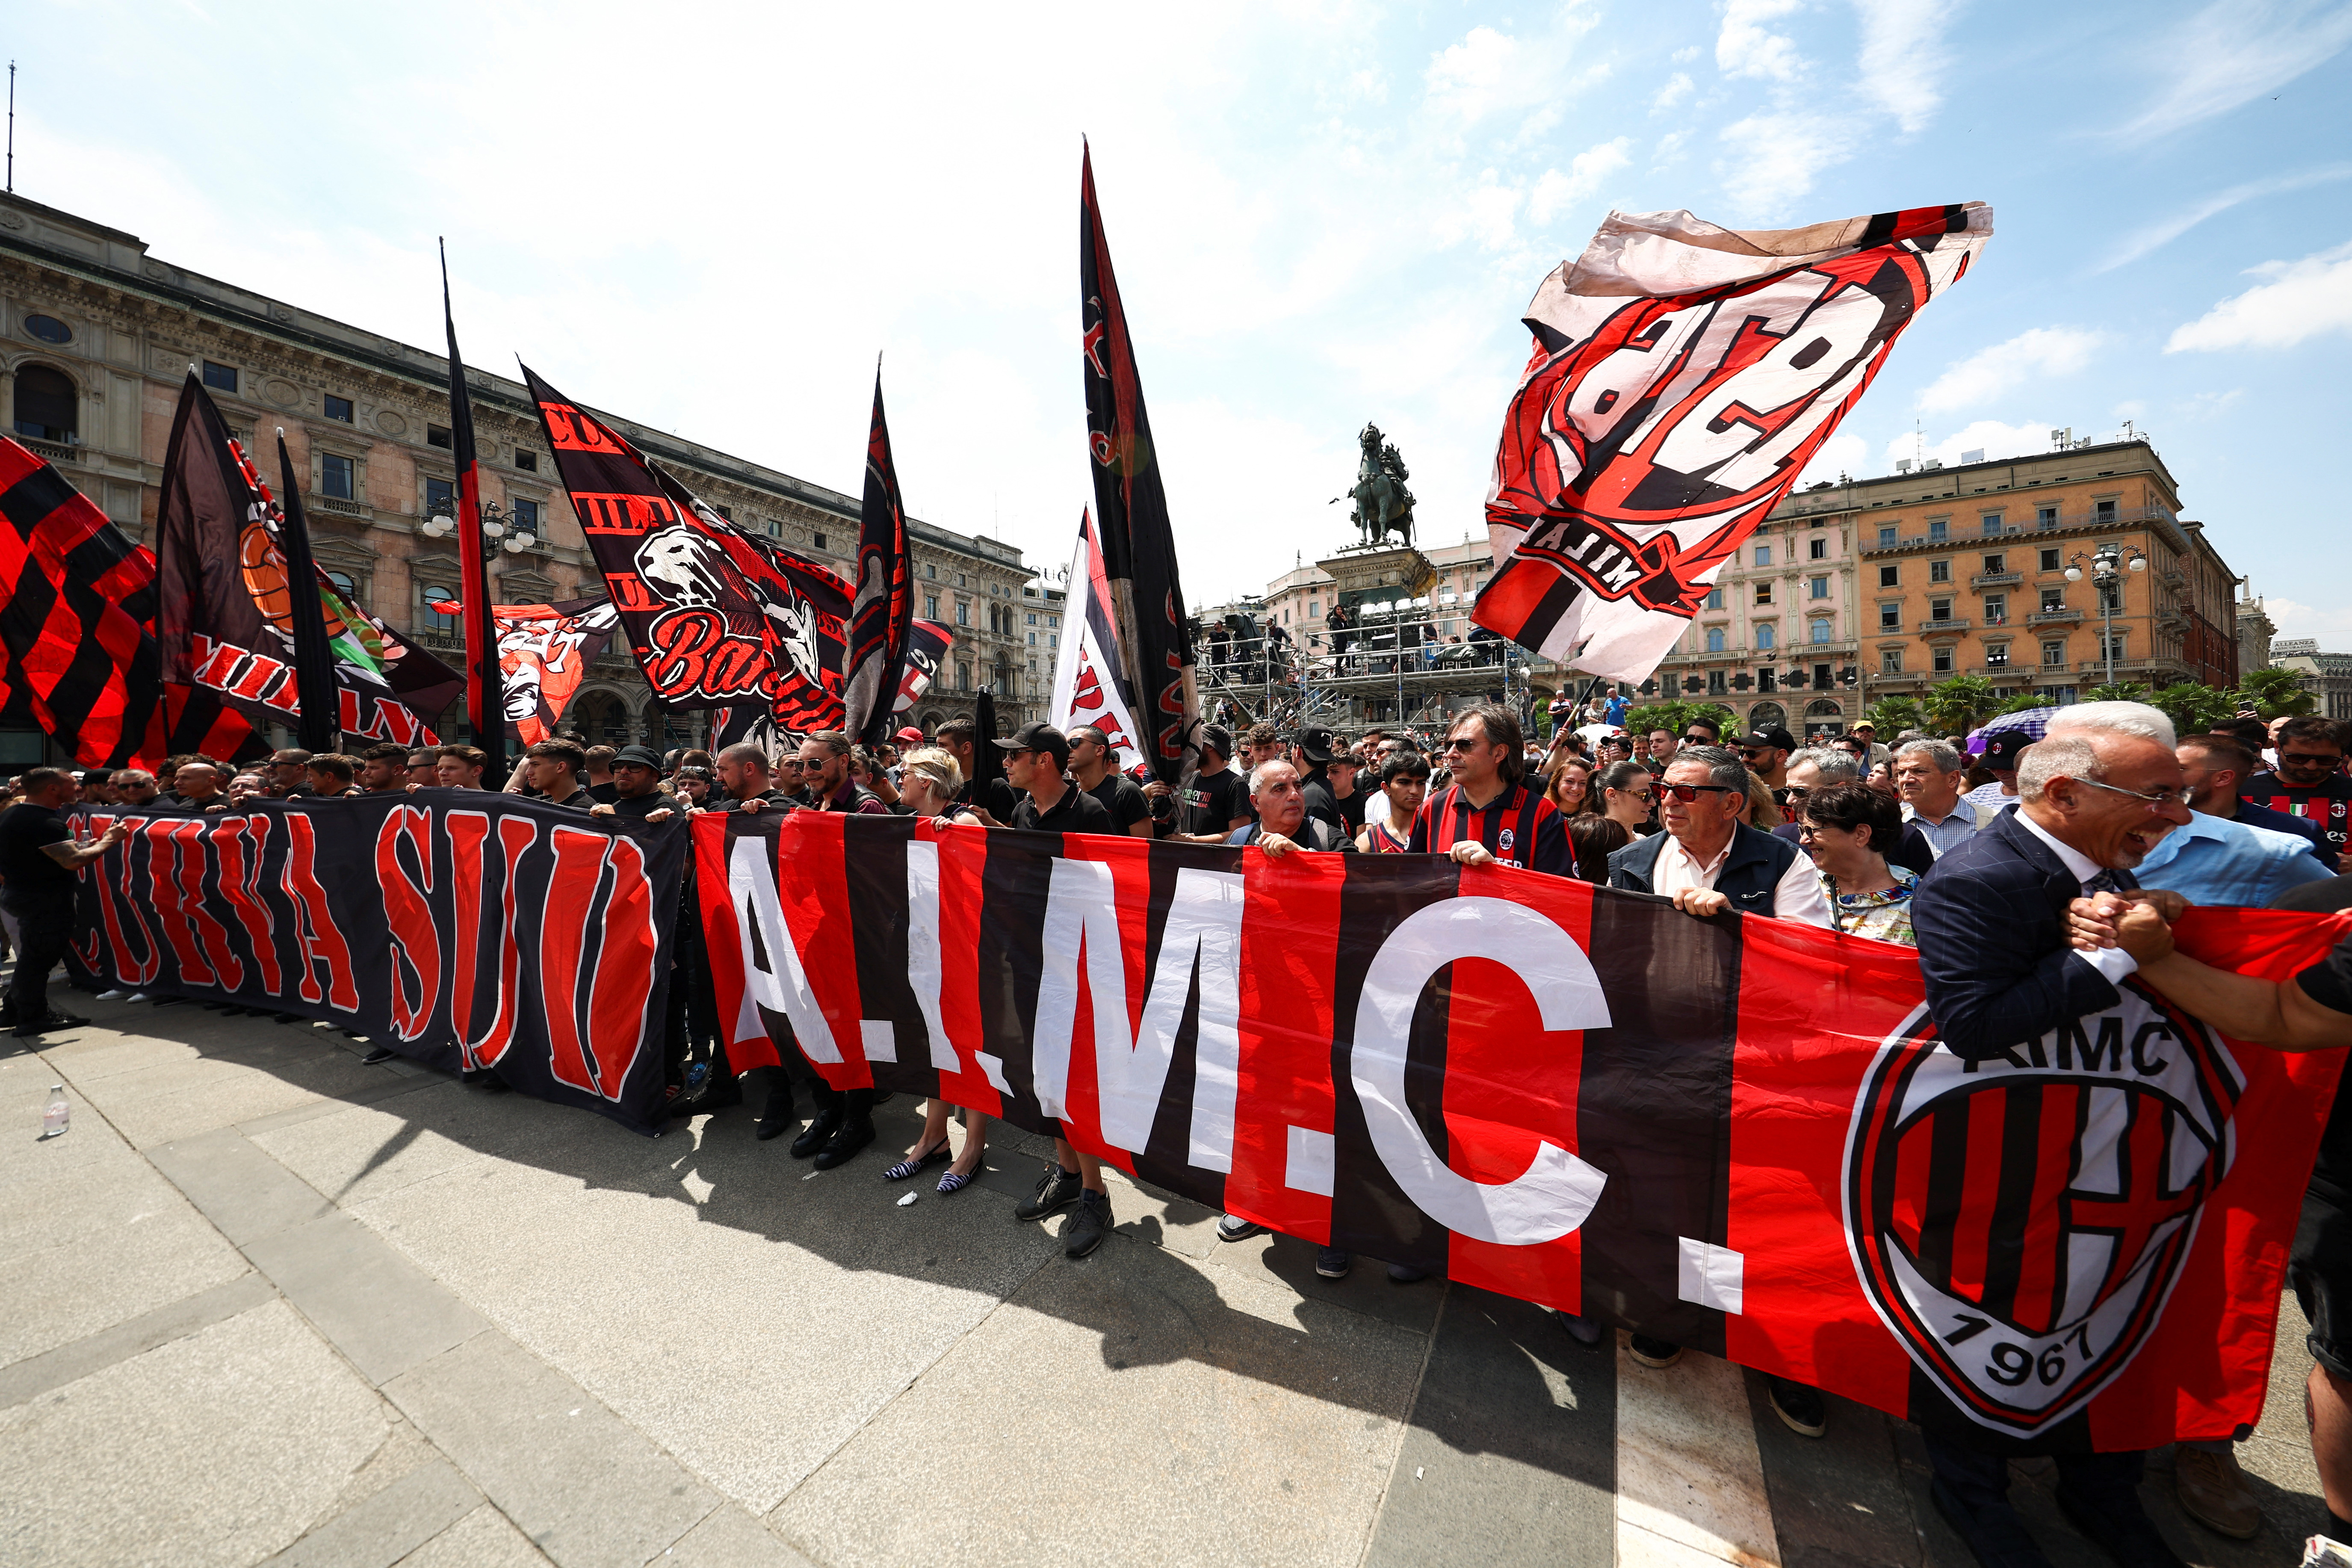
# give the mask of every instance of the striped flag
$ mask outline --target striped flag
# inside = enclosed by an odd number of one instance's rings
[[[913,581],[905,510],[893,462],[877,366],[870,423],[857,556],[856,593],[849,619],[844,699],[848,733],[872,745],[888,739],[913,624]]]
[[[1066,731],[1078,725],[1093,725],[1105,731],[1122,768],[1146,753],[1139,739],[1125,681],[1125,666],[1112,611],[1104,559],[1089,517],[1083,511],[1063,615],[1064,623],[1049,710],[1049,721]]]

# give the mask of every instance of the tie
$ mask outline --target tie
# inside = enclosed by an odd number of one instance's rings
[[[2093,877],[2082,884],[2084,895],[2087,897],[2102,892],[2118,891],[2120,886],[2113,871],[2103,868]]]

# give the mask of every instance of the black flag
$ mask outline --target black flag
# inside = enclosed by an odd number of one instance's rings
[[[1188,771],[1198,726],[1193,663],[1162,479],[1094,188],[1089,153],[1082,153],[1081,279],[1084,368],[1094,487],[1107,574],[1145,757],[1157,777],[1173,780]]]
[[[913,586],[905,511],[893,463],[877,367],[869,431],[854,603],[850,619],[845,699],[848,733],[871,745],[888,740],[913,622]]]
[[[319,602],[315,590],[305,595],[304,588],[315,583],[317,575],[296,479],[281,428],[276,433],[281,476],[279,541],[289,590],[291,640],[298,697],[298,734],[301,748],[317,753],[335,751],[340,736],[338,684],[324,605]]]
[[[442,257],[453,459],[457,469],[457,521],[466,649],[467,710],[476,745],[488,754],[485,778],[501,781],[506,773],[504,700],[492,598],[488,588],[479,502],[479,478],[470,403],[454,326],[444,247]]]

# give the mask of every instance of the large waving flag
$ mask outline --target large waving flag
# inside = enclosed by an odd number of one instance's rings
[[[549,739],[593,660],[603,653],[619,620],[609,600],[578,599],[562,602],[494,605],[502,678],[505,727],[509,735],[525,746]]]
[[[1193,651],[1189,637],[1162,478],[1092,178],[1090,153],[1082,153],[1081,261],[1083,355],[1094,487],[1112,616],[1143,729],[1136,735],[1146,762],[1162,778],[1178,778],[1195,746],[1198,723]]]
[[[445,249],[442,259],[453,458],[457,476],[457,540],[464,602],[467,710],[477,745],[489,754],[485,775],[502,779],[506,773],[499,662],[489,595],[479,500],[479,476],[476,441],[463,364],[454,329]]]
[[[314,605],[300,594],[289,594],[288,623],[299,702],[298,732],[301,747],[315,753],[335,750],[340,729],[340,713],[329,621],[334,611],[323,602]],[[319,577],[290,458],[281,428],[276,433],[283,503],[278,536],[289,585],[315,581]]]
[[[1072,564],[1049,712],[1050,722],[1066,731],[1077,725],[1092,725],[1104,730],[1116,752],[1123,753],[1122,767],[1145,755],[1124,689],[1124,667],[1110,605],[1104,558],[1088,517],[1083,513]]]
[[[913,587],[907,521],[892,457],[877,368],[871,417],[862,504],[856,593],[849,626],[845,699],[847,732],[871,744],[887,740],[913,622]]]
[[[1572,668],[1619,680],[1643,681],[1687,626],[1720,568],[1784,495],[1868,384],[1903,329],[1931,299],[1962,277],[1992,232],[1990,208],[1975,203],[1889,213],[1783,231],[1728,231],[1684,213],[1611,214],[1580,260],[1564,264],[1541,284],[1525,316],[1535,349],[1507,412],[1486,513],[1498,569],[1476,602],[1473,621]]]

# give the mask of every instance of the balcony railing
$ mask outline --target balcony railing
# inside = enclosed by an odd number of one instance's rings
[[[2056,609],[2042,610],[2030,613],[2026,618],[2028,626],[2037,626],[2064,624],[2080,624],[2085,613],[2079,608],[2061,607]]]
[[[36,455],[49,462],[81,463],[84,459],[79,442],[58,442],[19,435],[13,437]]]
[[[1971,626],[1971,620],[1966,617],[1947,617],[1927,620],[1917,623],[1917,630],[1922,635],[1938,633],[1965,631]]]
[[[310,505],[320,511],[362,519],[373,519],[373,508],[362,502],[340,498],[314,494],[310,499]]]
[[[2174,522],[2177,517],[2170,510],[2159,507],[2146,507],[2103,511],[2095,510],[2063,513],[2051,520],[2035,520],[2031,526],[2022,523],[2006,524],[1999,534],[1958,532],[1900,535],[1892,542],[1871,542],[1861,547],[1864,553],[1923,547],[1961,548],[1984,539],[2004,538],[2026,532],[2045,533],[2064,529],[2120,526],[2155,521]]]
[[[1970,586],[1979,589],[1997,586],[2021,584],[2023,574],[2016,572],[1979,574],[1970,577]]]

